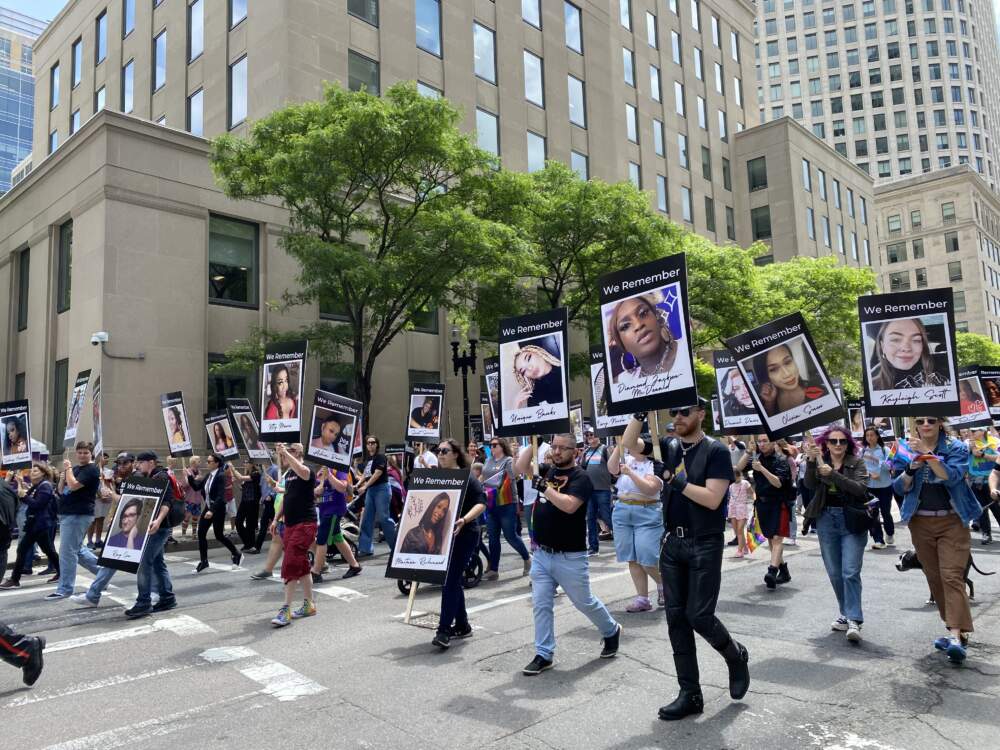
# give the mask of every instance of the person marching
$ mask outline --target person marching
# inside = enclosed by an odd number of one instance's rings
[[[863,434],[864,443],[861,454],[866,466],[868,491],[880,501],[875,509],[871,532],[873,540],[872,549],[882,549],[895,546],[894,533],[894,523],[892,517],[892,480],[887,463],[889,455],[879,429],[872,424],[865,428]],[[882,518],[882,524],[877,520],[880,513]],[[989,461],[985,473],[989,473]]]
[[[220,454],[212,452],[205,458],[208,472],[204,477],[197,476],[191,468],[187,468],[187,478],[189,486],[202,493],[205,499],[205,505],[198,524],[198,534],[200,561],[195,570],[198,574],[209,567],[207,533],[211,527],[216,539],[227,548],[231,556],[233,570],[238,569],[242,560],[242,555],[225,535],[226,500],[225,496],[226,484],[225,461]]]
[[[612,658],[617,654],[622,629],[590,588],[586,520],[586,513],[593,486],[585,471],[575,464],[574,457],[576,447],[574,434],[564,433],[553,435],[548,454],[552,463],[539,465],[538,497],[533,507],[533,529],[537,549],[532,557],[531,575],[536,656],[522,671],[523,675],[533,676],[551,668],[556,644],[553,612],[556,587],[561,586],[576,608],[588,617],[601,633],[603,644],[600,658]],[[520,452],[515,464],[516,473],[530,475],[532,452],[529,447]]]
[[[344,538],[340,525],[341,519],[346,515],[348,506],[348,496],[352,494],[347,472],[322,467],[317,474],[316,496],[321,498],[318,508],[319,514],[319,523],[316,541],[316,547],[311,577],[314,584],[323,582],[322,572],[329,544],[334,544],[349,567],[341,578],[348,579],[361,573],[362,568],[356,560],[350,547]]]
[[[463,504],[456,519],[453,532],[454,540],[444,585],[442,589],[439,625],[432,644],[443,650],[448,649],[452,638],[465,638],[473,635],[466,611],[463,584],[463,573],[478,548],[479,540],[478,517],[486,510],[486,498],[482,486],[474,477],[470,477]],[[439,469],[469,469],[468,456],[452,438],[440,442],[437,454]]]
[[[597,554],[599,550],[600,525],[610,532],[613,526],[612,519],[611,488],[614,481],[608,469],[609,451],[596,435],[593,429],[587,428],[584,433],[585,448],[580,455],[579,464],[587,473],[594,485],[594,490],[588,508],[588,534],[589,550],[591,554]]]
[[[43,462],[33,462],[30,472],[30,483],[23,498],[27,511],[24,528],[18,543],[15,563],[10,577],[0,584],[0,589],[18,588],[26,557],[36,543],[46,555],[50,566],[59,569],[59,558],[52,541],[52,527],[55,521],[51,510],[55,500],[55,493],[53,485],[53,471]],[[4,573],[0,569],[0,577]]]
[[[484,580],[497,580],[499,576],[499,563],[501,556],[500,532],[523,561],[522,576],[530,572],[530,555],[524,543],[517,532],[517,509],[516,494],[513,490],[514,477],[513,460],[507,439],[495,437],[490,442],[491,454],[483,467],[483,485],[494,493],[495,501],[486,516],[486,521],[489,544],[489,566],[483,577]],[[502,502],[501,493],[505,482],[508,482],[508,495],[513,502]]]
[[[902,522],[907,523],[916,552],[941,617],[950,633],[934,641],[934,647],[945,652],[951,662],[961,664],[965,659],[968,636],[973,630],[972,616],[965,583],[965,571],[971,552],[970,524],[981,515],[981,507],[965,481],[969,452],[965,443],[947,435],[945,418],[930,416],[914,418],[916,436],[908,441],[909,455],[898,450],[892,462],[897,475],[893,486],[904,498],[900,513]],[[995,470],[989,479],[992,492],[1000,472]]]
[[[677,437],[660,437],[660,448],[664,463],[663,515],[666,532],[661,547],[659,564],[666,600],[665,612],[679,688],[677,699],[659,709],[659,718],[668,722],[704,711],[694,632],[699,633],[725,659],[729,674],[729,689],[732,700],[740,700],[749,689],[748,649],[733,638],[715,614],[720,589],[728,489],[734,477],[729,451],[724,445],[705,435],[702,429],[707,401],[699,397],[697,405],[669,411]],[[631,419],[620,442],[624,448],[635,451],[645,414],[639,413]]]
[[[308,553],[316,538],[317,528],[314,494],[316,475],[303,461],[303,447],[299,442],[288,446],[279,442],[275,448],[279,459],[288,469],[285,476],[285,489],[282,505],[271,525],[272,538],[277,535],[277,524],[284,522],[284,556],[282,560],[281,576],[284,582],[285,594],[284,604],[271,622],[275,627],[286,627],[292,620],[314,616],[317,612],[313,598],[311,568]],[[291,606],[297,583],[301,583],[304,597],[302,607],[292,611]]]
[[[768,539],[771,561],[763,580],[768,590],[775,590],[777,585],[789,582],[791,578],[787,565],[783,560],[783,540],[790,534],[790,525],[793,521],[788,504],[788,498],[791,488],[791,473],[786,457],[764,433],[750,440],[747,452],[736,468],[744,472],[749,464],[753,472],[756,499],[755,509],[762,533]]]

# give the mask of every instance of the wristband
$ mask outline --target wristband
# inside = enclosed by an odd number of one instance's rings
[[[680,478],[675,476],[670,480],[669,485],[671,489],[678,493],[682,493],[686,487],[688,483],[686,479]]]

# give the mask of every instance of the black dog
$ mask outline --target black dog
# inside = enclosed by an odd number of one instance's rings
[[[898,571],[903,572],[913,569],[923,569],[915,551],[909,550],[899,555],[899,561],[895,566]],[[985,576],[994,575],[997,571],[989,572],[984,572],[975,565],[971,552],[963,576],[969,592],[969,599],[974,600],[974,585],[969,576],[970,570],[974,569],[980,574]]]

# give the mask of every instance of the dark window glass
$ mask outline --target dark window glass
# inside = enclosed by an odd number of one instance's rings
[[[69,359],[63,359],[56,362],[54,371],[51,421],[52,431],[49,444],[58,453],[58,447],[62,446],[66,423],[67,411]]]
[[[57,313],[65,312],[70,309],[71,295],[72,247],[73,237],[73,224],[72,220],[60,226],[58,232],[57,307]]]
[[[222,217],[212,216],[210,220],[209,255],[209,299],[217,303],[242,305],[256,307],[258,291],[258,227],[252,224]]]
[[[755,240],[771,239],[771,222],[769,210],[769,205],[751,209],[752,238]]]
[[[378,27],[379,20],[378,13],[378,0],[348,0],[347,6],[349,13],[362,19]]]
[[[17,330],[21,331],[26,330],[28,323],[29,284],[30,276],[30,249],[25,249],[18,254],[18,293]]]
[[[248,398],[253,405],[257,396],[254,386],[254,374],[242,373],[219,375],[208,373],[207,380],[207,408],[209,412],[226,410],[226,398]],[[226,359],[223,355],[211,353],[208,356],[209,367],[214,364],[224,363]]]
[[[752,191],[767,188],[768,184],[767,180],[766,157],[758,157],[747,162],[749,190]]]
[[[380,94],[379,71],[379,63],[349,49],[348,56],[348,86],[351,91],[358,91],[364,88],[370,93],[376,95]]]

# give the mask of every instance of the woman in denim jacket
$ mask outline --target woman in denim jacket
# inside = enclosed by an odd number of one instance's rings
[[[893,460],[893,469],[898,475],[894,482],[895,489],[904,496],[901,512],[902,522],[908,523],[912,540],[929,586],[949,634],[934,641],[935,648],[945,651],[952,662],[961,663],[966,657],[965,645],[973,627],[970,607],[964,580],[971,549],[969,524],[980,516],[982,509],[965,480],[970,453],[964,443],[947,435],[945,419],[941,417],[918,417],[914,419],[916,437],[909,440],[905,450],[899,450]]]

